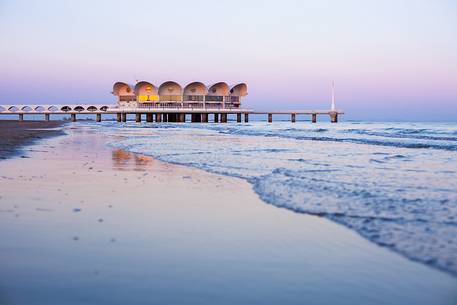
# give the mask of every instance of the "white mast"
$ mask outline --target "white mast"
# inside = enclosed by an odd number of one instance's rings
[[[335,100],[334,85],[334,81],[332,81],[332,100],[331,107],[331,111],[335,111],[336,110],[335,105]]]

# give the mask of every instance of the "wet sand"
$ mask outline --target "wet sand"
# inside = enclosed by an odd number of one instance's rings
[[[34,146],[27,159],[13,159],[0,162],[0,304],[343,304],[454,304],[457,299],[457,280],[449,275],[411,261],[369,242],[347,229],[322,218],[295,213],[266,204],[260,200],[246,181],[211,174],[195,169],[162,163],[150,158],[106,147],[107,138],[80,124],[69,124],[66,128],[67,136],[50,139]]]
[[[56,128],[60,127],[65,123],[62,121],[12,121],[0,120],[0,159],[6,159],[10,157],[18,155],[21,151],[21,147],[32,144],[36,141],[50,137],[64,134],[61,130],[56,130]]]

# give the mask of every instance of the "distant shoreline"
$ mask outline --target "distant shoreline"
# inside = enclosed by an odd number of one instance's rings
[[[0,160],[15,157],[21,154],[22,150],[25,146],[33,144],[38,140],[65,134],[62,129],[55,129],[62,126],[67,122],[63,121],[24,121],[20,122],[18,121],[0,120]]]

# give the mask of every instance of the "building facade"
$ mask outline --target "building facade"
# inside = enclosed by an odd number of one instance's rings
[[[123,82],[117,82],[113,85],[113,89],[112,93],[118,98],[118,108],[176,108],[183,109],[187,108],[194,109],[239,109],[241,106],[241,98],[247,95],[247,86],[244,82],[230,87],[226,82],[218,82],[208,87],[204,84],[200,82],[192,82],[183,87],[175,81],[168,81],[163,83],[158,87],[149,82],[141,81],[132,86]]]

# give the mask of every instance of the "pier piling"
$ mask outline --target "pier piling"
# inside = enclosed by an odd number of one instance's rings
[[[246,113],[244,115],[244,122],[247,123],[249,122],[249,115],[250,114]]]
[[[19,119],[18,117],[19,121],[23,121],[24,119],[24,115],[22,114],[20,114],[18,115]]]
[[[314,113],[312,115],[312,123],[317,123],[317,115],[318,114]]]
[[[208,121],[208,115],[207,113],[203,113],[202,115],[201,113],[201,121],[205,123],[209,122]]]
[[[297,114],[293,113],[291,115],[291,122],[294,123],[296,122],[296,115]]]
[[[162,114],[158,113],[157,115],[156,113],[156,122],[162,122]]]
[[[241,113],[237,113],[237,123],[241,123],[242,117]]]
[[[268,122],[271,123],[272,123],[272,114],[270,113],[268,113]]]
[[[96,115],[96,122],[101,122],[101,118],[102,118],[100,113],[99,113],[97,114]]]
[[[126,113],[122,113],[121,115],[122,119],[122,122],[126,122],[127,120],[127,114]]]
[[[141,113],[136,113],[136,122],[139,122],[137,123],[141,122],[142,118],[141,117]]]
[[[72,113],[74,114],[71,114],[71,120],[72,122],[76,122],[76,114]]]
[[[337,123],[338,121],[338,114],[336,112],[332,112],[331,111],[330,116],[331,123]]]
[[[214,123],[218,123],[219,121],[219,116],[216,112],[214,115]]]
[[[227,123],[227,114],[225,113],[221,113],[221,123]]]
[[[45,114],[45,121],[50,121],[50,114]]]
[[[153,114],[151,113],[147,113],[146,116],[146,122],[153,122]]]
[[[116,116],[117,114],[117,122],[121,122],[121,113],[117,113]]]

